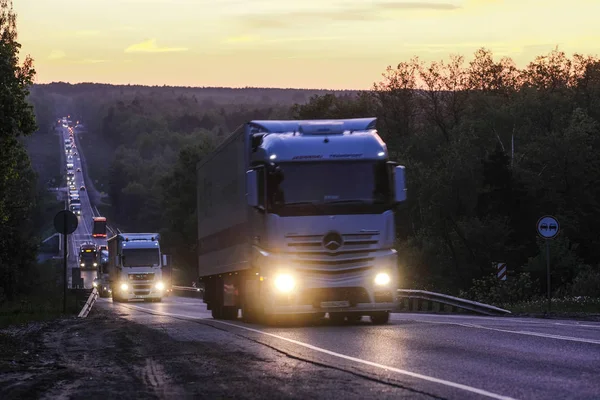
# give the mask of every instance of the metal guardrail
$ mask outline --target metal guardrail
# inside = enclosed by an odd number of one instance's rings
[[[171,286],[171,293],[177,293],[179,296],[186,297],[203,298],[204,292],[205,291],[201,288],[197,287],[187,287],[175,285]]]
[[[486,304],[438,293],[421,290],[402,289],[398,289],[397,293],[399,299],[408,300],[407,308],[403,301],[400,308],[406,308],[412,311],[421,311],[421,301],[427,302],[427,306],[425,311],[433,311],[433,304],[437,303],[444,306],[449,306],[453,309],[456,308],[473,312],[478,314],[489,315],[498,315],[511,314],[510,311]],[[410,304],[410,300],[415,300],[417,304]]]
[[[88,299],[84,305],[78,316],[78,318],[86,318],[91,310],[96,301],[98,297],[98,292],[96,288],[93,288],[93,289]]]
[[[407,310],[410,311],[435,311],[433,305],[435,303],[440,304],[439,311],[443,311],[448,306],[452,312],[456,309],[460,309],[484,315],[500,315],[511,314],[510,311],[486,304],[485,304],[439,293],[420,290],[402,289],[398,289],[397,296],[401,301],[399,311]],[[181,295],[188,297],[202,297],[204,292],[201,288],[180,286],[173,285],[172,288],[173,293],[177,292]],[[422,307],[422,302],[426,302],[426,307]],[[409,300],[407,305],[404,300]],[[413,300],[412,304],[410,300]]]

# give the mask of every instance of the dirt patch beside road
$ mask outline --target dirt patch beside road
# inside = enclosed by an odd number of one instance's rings
[[[54,399],[171,398],[243,398],[247,399],[270,398],[362,398],[366,395],[381,398],[414,398],[415,394],[340,371],[297,360],[266,347],[201,324],[156,321],[153,327],[133,322],[110,310],[95,308],[87,319],[64,319],[45,324],[32,325],[26,330],[14,330],[0,333],[0,391],[3,399],[24,399],[47,398]]]

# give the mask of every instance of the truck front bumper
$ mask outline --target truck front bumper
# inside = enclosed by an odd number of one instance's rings
[[[370,279],[356,278],[351,281],[332,278],[326,278],[326,282],[321,279],[312,277],[300,281],[296,290],[292,290],[288,293],[281,293],[271,285],[267,284],[263,286],[264,309],[267,314],[296,314],[326,312],[363,312],[392,311],[397,308],[398,304],[395,287],[395,280],[384,286],[373,285]]]

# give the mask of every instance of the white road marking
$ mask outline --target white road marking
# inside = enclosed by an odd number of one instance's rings
[[[144,312],[166,316],[171,316],[199,320],[212,320],[211,322],[219,323],[225,325],[272,337],[281,340],[322,353],[338,358],[358,363],[408,376],[430,382],[481,395],[485,397],[502,400],[515,400],[512,398],[463,384],[437,378],[405,370],[354,357],[335,352],[299,341],[245,326],[213,319],[211,318],[200,318],[154,310],[132,305],[122,305],[125,307],[138,309]]]
[[[569,336],[557,335],[542,333],[526,331],[519,331],[499,328],[487,327],[480,325],[466,323],[450,322],[443,322],[420,320],[410,320],[416,322],[420,322],[432,324],[440,324],[453,325],[471,328],[481,329],[501,332],[531,336],[553,339],[569,341],[592,344],[600,344],[600,340],[581,338],[573,337]]]
[[[578,321],[572,321],[571,323],[561,322],[555,322],[552,320],[538,320],[531,318],[499,317],[472,316],[458,315],[450,315],[428,314],[427,315],[407,313],[392,313],[392,320],[398,321],[405,320],[436,323],[442,323],[444,322],[432,321],[428,321],[428,318],[439,319],[452,319],[468,321],[481,320],[489,320],[497,322],[512,322],[522,324],[531,324],[544,325],[550,327],[554,325],[576,327],[586,327],[600,329],[600,324],[596,325],[584,324]],[[456,322],[446,322],[451,324]]]

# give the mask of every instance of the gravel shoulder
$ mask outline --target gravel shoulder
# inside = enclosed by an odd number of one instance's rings
[[[242,398],[246,399],[269,398],[342,398],[347,399],[371,397],[386,398],[420,398],[419,394],[396,387],[362,378],[346,372],[316,365],[292,358],[273,349],[202,324],[154,320],[150,326],[133,322],[124,314],[95,308],[87,319],[64,319],[42,324],[33,324],[23,328],[0,331],[0,391],[3,399],[47,399],[166,398]]]

